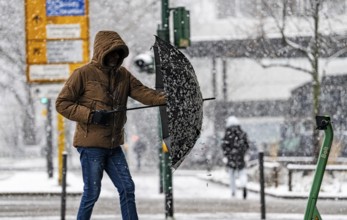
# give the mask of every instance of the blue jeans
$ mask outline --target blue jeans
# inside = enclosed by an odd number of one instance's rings
[[[101,189],[101,182],[104,169],[119,192],[121,211],[123,220],[138,220],[135,201],[135,186],[129,171],[128,165],[121,147],[110,149],[86,147],[78,147],[77,149],[80,154],[80,158],[82,169],[84,189],[78,213],[77,220],[89,220],[91,217],[93,208],[95,203],[99,197]]]

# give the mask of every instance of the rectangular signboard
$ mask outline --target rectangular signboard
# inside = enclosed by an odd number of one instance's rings
[[[73,38],[81,38],[81,25],[79,24],[47,24],[46,27],[46,35],[47,39],[57,39],[62,38],[60,39]]]
[[[78,63],[83,61],[83,40],[66,40],[62,41],[47,41],[47,46],[46,44],[47,50],[47,59],[48,63]]]
[[[48,84],[42,85],[43,84],[35,85],[35,84],[31,86],[31,91],[36,97],[43,98],[56,98],[61,90],[64,84],[60,83],[56,83],[52,84]]]
[[[34,81],[37,80],[53,80],[51,81],[58,80],[63,80],[68,78],[69,77],[70,69],[68,64],[62,64],[50,65],[44,64],[46,65],[31,65],[29,66],[29,70],[30,80]]]
[[[85,15],[85,4],[84,0],[46,0],[46,15],[49,16],[80,16]]]

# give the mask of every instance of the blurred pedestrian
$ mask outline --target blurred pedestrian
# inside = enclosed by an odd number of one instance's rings
[[[133,149],[136,155],[137,169],[139,172],[141,169],[141,160],[145,151],[146,151],[146,146],[144,142],[139,137],[135,135],[136,136],[133,136],[134,143],[133,148],[135,149]]]
[[[231,116],[227,118],[225,135],[222,141],[222,148],[224,156],[223,160],[229,170],[230,180],[230,185],[231,191],[233,198],[236,194],[236,177],[239,177],[239,185],[243,190],[243,198],[246,199],[247,195],[247,190],[246,186],[247,182],[247,177],[245,160],[244,158],[249,146],[247,135],[241,128],[239,121],[235,116]]]
[[[126,120],[126,111],[111,113],[110,111],[116,109],[126,109],[128,96],[146,105],[152,105],[165,104],[165,95],[145,86],[128,71],[125,67],[121,66],[124,59],[128,56],[129,52],[128,47],[119,35],[113,31],[100,31],[95,35],[93,58],[89,63],[75,70],[66,82],[59,95],[56,101],[56,108],[58,112],[67,118],[77,122],[73,144],[77,149],[80,154],[80,158],[84,185],[84,189],[77,217],[78,220],[90,220],[95,202],[99,199],[101,188],[101,181],[105,170],[106,172],[117,189],[119,194],[122,218],[128,220],[138,220],[135,201],[135,187],[122,149],[120,145],[124,145],[124,127]]]

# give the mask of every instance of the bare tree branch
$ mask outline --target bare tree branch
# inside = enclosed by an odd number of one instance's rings
[[[4,82],[0,82],[0,88],[7,89],[11,91],[11,92],[15,97],[15,98],[18,102],[18,103],[22,104],[24,103],[22,99],[21,98],[21,97],[16,91],[13,87],[3,83]]]
[[[328,58],[329,60],[329,62],[333,59],[338,57],[346,53],[347,53],[347,47],[345,48],[344,48],[338,51],[332,55]]]
[[[289,68],[303,72],[312,75],[312,71],[309,70],[304,68],[299,67],[289,64],[271,63],[273,64],[264,64],[264,63],[260,61],[256,61],[264,68],[268,68],[279,67],[284,67]]]
[[[263,0],[263,3],[267,8],[269,12],[271,17],[274,19],[276,26],[280,32],[280,33],[285,44],[293,48],[294,49],[299,51],[303,53],[309,60],[311,63],[314,58],[311,53],[310,50],[310,48],[306,48],[299,44],[295,43],[295,42],[290,40],[285,33],[287,20],[286,4],[285,2],[287,1],[284,1],[282,13],[282,18],[281,20],[282,24],[280,24],[280,19],[276,19],[276,17],[273,12],[273,11],[267,2]]]
[[[347,47],[345,48],[344,48],[338,51],[332,55],[328,58],[324,65],[323,70],[324,76],[326,72],[326,69],[328,65],[333,59],[337,58],[346,53],[347,53]]]
[[[11,56],[9,52],[8,54],[8,51],[5,51],[1,46],[0,48],[0,55],[5,58],[10,62],[14,64],[17,64],[18,62],[18,60]]]

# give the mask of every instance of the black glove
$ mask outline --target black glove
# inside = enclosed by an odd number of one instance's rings
[[[96,110],[92,112],[92,118],[91,123],[95,124],[100,125],[108,126],[109,124],[111,113],[105,110]]]

